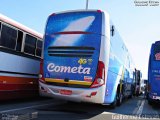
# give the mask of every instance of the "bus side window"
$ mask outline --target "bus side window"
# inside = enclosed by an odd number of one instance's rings
[[[1,36],[1,26],[2,26],[0,21],[0,38]]]
[[[21,51],[22,44],[23,36],[23,32],[22,31],[18,31],[18,35],[16,48],[17,51]]]
[[[37,40],[36,52],[36,56],[41,57],[42,45],[42,41],[41,40]]]
[[[0,23],[0,32],[1,30],[1,21]]]
[[[37,38],[36,40],[36,38],[30,35],[26,34],[25,43],[24,48],[24,52],[32,55],[35,55],[36,43]]]
[[[136,79],[135,76],[135,72],[133,70],[133,82],[134,84]]]
[[[151,68],[151,54],[149,57],[149,71]]]
[[[8,26],[4,25],[2,25],[1,36],[0,41],[0,45],[8,48],[15,49],[16,42],[17,36],[17,30],[14,29]]]

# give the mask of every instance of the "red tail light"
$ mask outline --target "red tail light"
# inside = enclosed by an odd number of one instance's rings
[[[43,72],[44,74],[43,69],[43,59],[41,59],[40,62],[40,68],[39,81],[44,82],[45,82]]]
[[[100,10],[98,10],[96,11],[101,13],[103,11]]]
[[[57,14],[54,13],[49,16],[55,16]]]
[[[94,81],[91,86],[91,88],[94,88],[99,87],[105,84],[105,67],[103,62],[101,61],[98,62],[98,67],[95,80]]]

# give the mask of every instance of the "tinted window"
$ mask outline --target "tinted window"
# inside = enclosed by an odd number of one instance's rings
[[[160,60],[160,45],[155,45],[154,50],[154,59],[156,60]]]
[[[38,40],[37,42],[36,55],[40,57],[41,57],[42,45],[42,41]]]
[[[2,25],[2,29],[0,41],[0,45],[6,47],[13,49],[15,49],[16,42],[17,36],[17,30],[14,29],[5,25]]]
[[[35,55],[36,43],[37,38],[36,40],[36,38],[31,36],[27,34],[26,36],[25,43],[24,52],[34,55]]]
[[[0,38],[1,36],[1,21],[0,23]]]
[[[0,32],[1,30],[1,21],[0,23]]]
[[[23,36],[23,32],[19,31],[18,30],[18,35],[16,48],[17,51],[21,51],[22,42]]]
[[[102,17],[102,13],[98,12],[90,11],[86,12],[86,11],[84,12],[70,12],[66,13],[58,14],[51,16],[50,16],[48,21],[46,31],[47,29],[47,34],[51,34],[59,32],[70,31],[81,31],[97,33],[101,34]]]

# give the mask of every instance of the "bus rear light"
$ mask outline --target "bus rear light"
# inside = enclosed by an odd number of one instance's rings
[[[85,97],[90,98],[93,96],[96,96],[97,92],[98,91],[94,92],[90,92],[92,93],[90,95],[86,95]]]
[[[97,93],[98,92],[93,92],[92,91],[91,96],[95,96]]]
[[[100,10],[98,10],[96,11],[101,13],[103,11]]]
[[[44,77],[44,76],[43,73],[44,75],[43,68],[43,64],[44,62],[42,58],[40,61],[40,68],[39,81],[44,82],[45,82]]]
[[[101,61],[98,62],[98,67],[96,77],[94,81],[91,86],[91,88],[94,88],[99,87],[105,84],[105,70],[104,63]]]
[[[55,16],[57,14],[54,13],[49,16]]]

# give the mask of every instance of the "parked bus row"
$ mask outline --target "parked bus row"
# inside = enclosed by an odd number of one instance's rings
[[[111,105],[113,108],[117,105],[121,105],[124,98],[131,98],[137,91],[139,92],[138,88],[140,77],[141,77],[139,72],[135,70],[135,66],[131,56],[124,42],[121,38],[118,32],[115,28],[108,14],[108,13],[98,10],[86,10],[82,11],[71,11],[59,13],[54,13],[50,15],[47,21],[44,38],[44,44],[43,53],[40,66],[40,72],[39,87],[41,96],[46,96],[63,99],[71,101],[86,102],[90,102],[94,103]]]
[[[142,93],[142,74],[140,70],[135,69],[135,94],[133,95],[138,96],[140,96]]]
[[[141,81],[142,75],[141,71],[136,69],[131,56],[124,42],[121,38],[118,32],[114,26],[108,14],[108,13],[98,10],[89,10],[85,11],[71,11],[59,13],[54,13],[49,16],[47,22],[44,37],[44,42],[42,42],[42,35],[0,14],[0,56],[1,60],[0,65],[0,96],[1,94],[0,100],[6,99],[32,96],[36,96],[40,95],[63,99],[71,101],[84,102],[89,102],[114,106],[122,104],[124,98],[130,98],[134,95],[140,95],[142,91],[141,88]],[[160,66],[159,62],[160,58],[160,41],[158,41],[152,44],[149,61],[148,75],[147,96],[149,104],[151,104],[156,101],[160,100]],[[38,73],[39,75],[39,84],[38,81]]]

